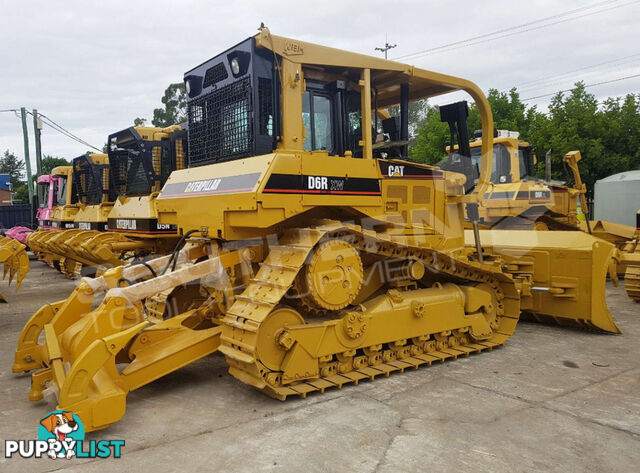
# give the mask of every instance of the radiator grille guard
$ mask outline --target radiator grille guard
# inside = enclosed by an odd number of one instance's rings
[[[74,169],[73,174],[73,178],[79,201],[87,205],[96,205],[102,202],[104,190],[102,174],[109,168],[105,165],[94,165],[88,157],[84,156],[73,159],[73,165]]]
[[[253,109],[252,91],[250,78],[248,77],[210,92],[190,102],[188,108],[189,132],[189,149],[188,158],[191,167],[250,156],[254,150]]]
[[[120,149],[110,152],[110,165],[113,185],[119,195],[146,195],[151,193],[155,182],[154,177],[153,169],[146,169],[144,157],[142,153],[136,150],[124,149]]]

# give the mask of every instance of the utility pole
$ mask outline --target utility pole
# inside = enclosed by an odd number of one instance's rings
[[[376,47],[375,50],[383,52],[385,56],[385,59],[387,59],[388,51],[389,50],[393,48],[397,47],[397,44],[392,44],[394,45],[389,44],[387,40],[387,36],[385,34],[385,46],[381,48],[382,47]]]
[[[37,174],[39,177],[42,173],[42,167],[41,144],[41,135],[42,123],[38,116],[37,109],[33,109],[33,124],[35,139],[36,164],[37,166]]]
[[[21,107],[21,118],[23,131],[24,147],[24,151],[26,167],[27,175],[27,182],[29,198],[30,205],[33,201],[34,190],[31,170],[31,166],[29,153],[28,132],[26,118],[26,111],[25,107]]]

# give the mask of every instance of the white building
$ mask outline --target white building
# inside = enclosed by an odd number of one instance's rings
[[[632,170],[606,177],[606,178],[596,181],[594,192],[594,219],[608,221],[636,227],[636,215],[640,207],[640,170]]]

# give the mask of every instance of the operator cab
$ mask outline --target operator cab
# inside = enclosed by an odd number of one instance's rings
[[[491,182],[495,184],[500,184],[530,180],[537,180],[535,176],[536,173],[535,168],[536,160],[532,150],[532,146],[528,143],[519,139],[519,133],[514,131],[502,130],[495,130],[494,134],[493,153],[493,163],[491,177]],[[471,144],[470,154],[473,165],[479,167],[481,162],[481,149],[482,133],[480,129],[474,132],[475,139]]]
[[[108,136],[108,154],[111,184],[110,188],[119,196],[144,196],[160,190],[173,170],[184,168],[184,155],[182,142],[185,133],[178,125],[167,129],[148,127],[130,127]]]
[[[101,203],[114,200],[113,192],[109,190],[108,180],[109,170],[109,165],[106,155],[102,154],[85,154],[73,159],[73,179],[77,193],[77,197],[79,202],[86,205],[97,205]]]
[[[71,177],[69,172],[65,172],[71,167],[63,166],[53,169],[52,174],[54,178],[57,177],[54,182],[58,181],[54,194],[54,206],[62,206],[76,204],[77,202],[77,194],[73,180]],[[71,192],[68,192],[68,186],[71,186]]]
[[[279,57],[271,51],[257,46],[255,37],[251,37],[235,46],[185,73],[184,79],[188,97],[189,150],[189,167],[197,166],[272,153],[282,140],[282,110]],[[304,130],[302,150],[314,152],[318,151],[333,156],[363,157],[362,106],[360,79],[361,69],[303,64],[294,80],[304,80],[301,111]],[[372,118],[371,130],[373,157],[406,158],[408,141],[408,84],[398,85],[397,78],[390,79],[390,71],[371,71],[372,108],[379,111]],[[391,117],[384,108],[398,104],[399,116]]]
[[[57,181],[52,179],[53,180],[38,181],[36,191],[38,202],[38,208],[49,208],[49,192],[52,186]],[[54,187],[53,197],[51,207],[57,205],[55,201],[56,199],[56,192]]]

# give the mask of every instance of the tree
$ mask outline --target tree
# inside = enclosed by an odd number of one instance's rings
[[[180,123],[186,120],[186,90],[183,82],[170,84],[165,91],[164,95],[161,100],[165,108],[154,108],[152,124],[157,127],[165,127]]]
[[[25,184],[21,184],[16,188],[12,198],[14,203],[29,203],[29,201],[28,186]]]
[[[417,135],[409,148],[409,156],[418,161],[434,164],[441,160],[444,156],[446,147],[449,141],[449,129],[448,124],[440,121],[440,114],[438,106],[427,106],[426,116],[417,127]]]
[[[58,166],[65,166],[71,165],[71,162],[63,158],[51,156],[46,154],[42,160],[41,167],[42,174],[50,174],[53,169]]]
[[[437,106],[431,107],[427,106],[425,117],[419,124],[417,128],[417,135],[409,151],[410,157],[419,161],[431,163],[436,163],[441,160],[450,141],[450,134],[448,124],[440,121],[440,112]],[[535,116],[535,108],[528,110],[532,113],[527,113],[525,104],[521,101],[515,88],[507,92],[500,92],[495,89],[490,89],[487,97],[492,110],[495,128],[517,131],[526,139],[531,121]],[[474,103],[469,106],[469,114],[467,121],[469,136],[472,137],[475,130],[481,129],[481,121],[479,113]]]
[[[21,160],[13,153],[6,149],[3,157],[0,157],[0,174],[9,174],[12,187],[15,191],[21,184],[24,184],[25,170],[25,162]]]
[[[428,103],[426,99],[422,100],[417,100],[409,103],[408,119],[409,137],[414,137],[419,126],[426,117],[429,109]],[[391,116],[400,116],[400,106],[394,106],[387,109]]]
[[[134,119],[134,126],[137,127],[141,126],[145,126],[147,119],[138,117]]]

